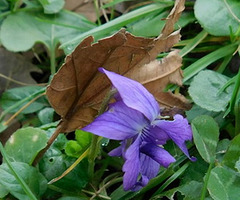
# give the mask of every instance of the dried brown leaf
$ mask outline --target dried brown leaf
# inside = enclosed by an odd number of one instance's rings
[[[109,89],[111,85],[107,78],[102,74],[98,72],[98,67],[103,67],[108,70],[124,75],[141,82],[149,89],[149,91],[158,97],[162,94],[162,90],[169,82],[181,84],[182,75],[180,69],[181,63],[181,59],[176,52],[172,52],[164,59],[160,62],[154,60],[159,53],[168,51],[175,43],[179,41],[180,37],[179,31],[169,33],[174,27],[166,27],[164,33],[155,39],[149,39],[140,37],[136,37],[127,32],[123,29],[114,35],[110,37],[100,40],[94,44],[90,44],[94,41],[91,36],[87,38],[76,48],[72,54],[67,57],[65,63],[54,77],[50,85],[47,90],[47,95],[52,106],[62,118],[62,132],[69,132],[82,127],[91,122],[97,114],[101,102]],[[175,22],[178,18],[181,11],[182,6],[176,5],[167,20],[168,26],[173,26]],[[171,102],[170,108],[177,105],[174,102],[176,98],[174,95],[168,95],[169,99],[161,100],[162,105]],[[179,107],[184,108],[185,99],[178,99]],[[178,3],[184,5],[184,1],[179,0]]]

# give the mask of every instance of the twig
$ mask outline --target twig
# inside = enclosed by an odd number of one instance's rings
[[[5,75],[0,73],[0,77],[1,77],[15,83],[23,86],[36,85],[40,86],[43,85],[44,86],[48,84],[46,83],[34,84],[26,83],[19,81],[18,81],[7,76],[5,76]]]
[[[39,152],[34,160],[32,164],[34,166],[38,165],[37,164],[43,156],[45,153],[50,147],[55,140],[58,136],[62,130],[63,126],[62,127],[62,122],[60,122],[56,129],[54,133],[48,141],[46,147]]]
[[[105,9],[102,8],[103,5],[102,0],[100,0],[100,6],[104,17],[107,23],[108,22],[109,22],[108,16],[107,15]]]
[[[29,106],[35,101],[42,96],[43,96],[47,93],[43,93],[39,95],[34,98],[33,99],[23,106],[13,115],[5,122],[4,121],[3,125],[6,126],[18,115],[25,109]]]

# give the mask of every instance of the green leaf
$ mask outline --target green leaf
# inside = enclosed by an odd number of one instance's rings
[[[80,197],[68,196],[64,196],[66,197],[62,197],[57,200],[87,200],[90,198],[86,197]]]
[[[230,35],[230,31],[229,27],[231,27],[234,33],[235,32],[236,32],[239,27],[240,23],[240,2],[237,0],[197,0],[194,7],[195,15],[199,22],[203,27],[206,31],[213,35],[220,36],[225,36]]]
[[[8,9],[9,5],[7,1],[5,0],[1,0],[0,3],[0,10],[4,10]]]
[[[8,127],[2,123],[0,123],[0,133],[4,131],[4,130]]]
[[[240,157],[239,160],[236,162],[235,167],[239,173],[240,171]]]
[[[206,162],[211,163],[215,160],[216,154],[216,149],[218,141],[219,133],[219,129],[217,124],[213,118],[209,116],[205,115],[203,115],[195,118],[192,122],[193,138],[199,153]]]
[[[37,200],[37,199],[34,194],[33,194],[31,190],[24,180],[17,172],[13,165],[10,161],[1,142],[0,143],[0,151],[2,155],[4,160],[10,171],[13,175],[20,186],[25,193],[29,198],[33,200]]]
[[[41,161],[40,160],[39,167],[40,171],[47,179],[49,181],[61,175],[67,168],[71,166],[76,159],[74,158],[67,157],[66,155],[62,154],[62,152],[56,148],[51,147],[46,153]],[[88,168],[88,165],[87,160],[83,160],[68,174],[57,182],[53,183],[53,185],[66,191],[78,193],[88,182],[88,176],[86,172]]]
[[[38,113],[38,117],[41,122],[43,125],[46,124],[53,122],[53,120],[54,112],[55,112],[53,108],[48,107],[43,109]]]
[[[46,134],[43,130],[36,128],[28,127],[26,128],[18,129],[10,138],[5,145],[5,150],[9,157],[16,161],[27,163],[31,165],[38,152],[46,146],[48,139]]]
[[[201,193],[201,191],[203,184],[202,182],[195,181],[191,181],[187,183],[183,185],[182,185],[179,187],[172,189],[171,190],[164,193],[160,196],[165,196],[172,200],[174,200],[174,195],[176,192],[180,192],[184,197],[183,200],[193,200],[200,199]]]
[[[240,156],[240,135],[236,135],[238,136],[235,136],[233,140],[232,140],[226,153],[223,158],[223,162],[222,163],[227,166],[233,169],[235,169],[235,165],[238,160],[239,160]]]
[[[9,107],[13,106],[17,103],[33,94],[34,93],[36,93],[42,89],[43,89],[43,87],[37,86],[24,86],[26,87],[22,87],[10,89],[3,93],[0,99],[0,106],[5,110],[9,109]],[[46,102],[45,98],[39,98],[28,106],[28,107],[24,109],[21,113],[26,114],[35,112],[39,110],[48,105],[47,100]],[[10,110],[9,113],[13,113],[17,112],[20,108],[30,101],[32,99],[29,99],[19,106],[15,107],[15,108]]]
[[[133,34],[133,35],[147,37],[154,37],[159,35],[161,31],[165,24],[165,20],[162,19],[166,18],[169,13],[168,11],[156,11],[151,13],[150,14],[142,19],[127,26],[127,30]],[[180,18],[178,23],[175,25],[175,29],[179,29],[179,27],[183,28],[185,26],[189,23],[194,21],[195,19],[193,13],[187,13],[183,13]]]
[[[6,196],[9,192],[1,183],[0,185],[0,198],[2,198]]]
[[[56,139],[53,144],[53,146],[60,150],[64,150],[65,146],[68,141],[65,135],[64,134],[60,134]]]
[[[224,139],[220,141],[219,142],[217,146],[216,153],[216,158],[217,162],[221,163],[226,152],[229,147],[231,141],[228,139]]]
[[[209,179],[207,187],[211,197],[215,200],[238,200],[239,198],[240,179],[239,174],[231,170],[221,167],[214,167],[216,168],[212,169]]]
[[[43,175],[38,172],[36,168],[32,167],[25,163],[17,162],[13,162],[11,163],[16,171],[23,179],[34,194],[38,197],[39,197],[44,193],[47,188],[47,182]],[[15,178],[11,171],[5,163],[0,166],[0,184],[2,184],[8,192],[18,199],[25,200],[29,200],[29,198],[24,191],[18,182]]]
[[[44,13],[49,14],[53,14],[58,12],[64,7],[65,1],[63,0],[38,0],[42,5],[44,9]]]
[[[78,143],[84,148],[86,148],[90,143],[92,138],[92,134],[88,132],[81,130],[76,130],[75,132],[75,136]]]
[[[181,185],[183,185],[189,182],[193,181],[197,181],[202,182],[203,180],[204,175],[205,175],[209,165],[203,160],[199,154],[195,155],[194,155],[197,159],[197,161],[195,162],[191,162],[190,161],[189,166],[181,177]]]
[[[138,36],[142,36],[149,37],[158,36],[162,29],[165,24],[165,21],[161,19],[163,19],[167,17],[168,13],[167,11],[162,11],[160,12],[158,11],[156,12],[157,11],[150,13],[151,14],[142,19],[134,23],[127,26],[127,30],[133,34],[134,35]]]
[[[81,154],[84,151],[82,147],[77,141],[71,140],[67,142],[65,147],[65,151],[68,156],[74,157],[78,158]]]
[[[189,89],[189,93],[194,102],[201,107],[206,109],[210,111],[216,111],[214,112],[224,111],[226,108],[231,98],[233,89],[233,85],[231,85],[223,91],[219,92],[220,89],[226,84],[229,79],[229,78],[223,75],[218,73],[211,70],[203,70],[205,71],[201,71],[198,75],[196,75],[190,85]]]
[[[66,146],[65,147],[65,151],[68,156],[76,157],[77,158],[85,151],[87,147],[89,147],[92,138],[92,134],[91,133],[80,130],[76,130],[75,133],[75,135],[76,141],[71,140],[67,142]]]
[[[190,109],[192,110],[186,111],[187,118],[190,123],[194,118],[195,118],[200,115],[208,115],[210,116],[218,123],[219,127],[222,126],[222,125],[224,122],[225,121],[223,117],[224,116],[224,112],[215,112],[207,110],[195,104],[194,104],[192,108]]]
[[[5,19],[1,27],[1,34],[0,36],[2,43],[8,50],[17,52],[18,51],[26,51],[33,47],[34,43],[42,43],[50,50],[55,49],[57,44],[61,41],[65,41],[83,32],[95,27],[92,23],[88,21],[83,17],[74,13],[66,11],[62,11],[57,14],[48,16],[44,15],[40,12],[17,12],[10,15]]]

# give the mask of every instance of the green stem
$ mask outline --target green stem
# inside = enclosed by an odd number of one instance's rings
[[[90,178],[90,180],[92,180],[94,173],[95,160],[97,156],[99,151],[100,151],[100,144],[99,144],[102,137],[95,135],[92,136],[92,141],[89,148],[90,150],[88,157],[89,165],[88,169],[88,173]],[[106,110],[109,103],[109,102],[113,96],[116,92],[116,90],[111,90],[106,96],[103,101],[100,108],[98,115],[101,115]]]
[[[210,174],[212,169],[214,165],[214,162],[211,162],[208,169],[207,173],[205,177],[203,188],[201,193],[201,197],[200,200],[205,200],[206,195],[207,191],[208,179],[209,181]]]
[[[91,181],[93,178],[94,173],[95,159],[97,157],[99,150],[100,146],[99,143],[99,139],[100,137],[96,135],[92,135],[92,139],[89,149],[90,149],[88,159],[89,164],[88,171],[89,177]]]
[[[52,75],[56,73],[56,63],[55,62],[56,60],[55,55],[56,57],[55,53],[55,49],[53,46],[50,50],[50,65],[51,73]]]
[[[239,134],[240,134],[240,102],[236,102],[235,107],[235,136]]]
[[[98,0],[94,0],[94,4],[95,10],[97,17],[98,25],[100,26],[101,25],[100,16],[99,7]]]
[[[18,0],[14,5],[13,10],[13,12],[16,12],[22,3],[22,0]]]
[[[240,71],[239,69],[237,76],[233,92],[233,94],[230,101],[230,110],[233,111],[234,111],[235,106],[238,94],[240,90]]]
[[[56,56],[55,52],[57,44],[55,41],[55,25],[52,25],[51,28],[51,45],[49,46],[50,54],[50,66],[52,76],[54,73],[55,75],[56,69]],[[54,19],[56,16],[55,14]]]
[[[32,192],[28,186],[22,178],[23,177],[19,176],[13,167],[7,155],[1,142],[0,143],[0,151],[5,161],[15,178],[19,183],[22,187],[22,188],[24,191],[28,196],[31,200],[37,200],[37,199]]]

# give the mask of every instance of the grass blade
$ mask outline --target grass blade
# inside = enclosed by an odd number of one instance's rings
[[[1,142],[0,143],[0,151],[6,163],[16,179],[19,183],[24,191],[31,200],[37,200],[37,199],[32,192],[28,186],[22,178],[22,177],[17,174],[12,165],[7,155]]]
[[[168,3],[164,4],[160,3],[155,3],[148,5],[128,13],[111,21],[107,23],[90,30],[65,43],[64,43],[59,47],[63,49],[68,54],[72,52],[76,46],[86,37],[90,35],[94,36],[95,38],[99,38],[100,35],[105,35],[112,32],[113,31],[121,28],[130,23],[139,19],[140,19],[148,14],[158,10],[160,11],[173,5],[172,3]]]
[[[197,36],[190,40],[188,44],[181,50],[179,54],[183,57],[196,47],[208,34],[208,33],[204,30],[200,32]]]
[[[210,53],[202,58],[198,60],[192,64],[184,70],[184,77],[183,82],[185,82],[191,78],[199,72],[204,69],[212,63],[219,59],[232,54],[236,51],[237,45],[235,42],[234,44],[230,44],[223,47],[214,51],[215,52]]]

